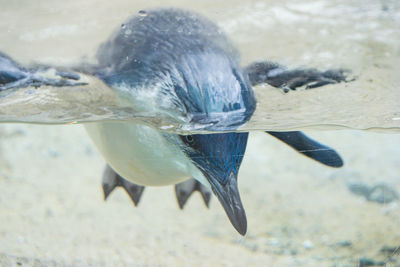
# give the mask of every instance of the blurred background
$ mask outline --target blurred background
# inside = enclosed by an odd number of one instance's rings
[[[101,176],[105,162],[90,141],[81,125],[55,125],[0,124],[0,265],[5,266],[185,266],[400,266],[400,211],[399,204],[400,182],[400,136],[392,131],[379,132],[343,130],[305,132],[315,139],[336,149],[343,157],[346,165],[340,169],[332,169],[307,159],[277,140],[261,132],[255,132],[250,135],[247,152],[239,176],[239,186],[248,219],[248,234],[243,238],[234,231],[215,197],[208,211],[197,193],[191,198],[183,211],[179,210],[172,187],[146,188],[138,208],[134,208],[126,193],[118,189],[104,203],[101,188]],[[204,1],[195,3],[187,1],[0,1],[0,50],[24,64],[35,62],[58,65],[70,65],[85,61],[93,61],[96,48],[131,15],[151,7],[170,6],[186,8],[201,13],[217,23],[224,30],[241,52],[243,65],[256,60],[269,59],[290,67],[349,68],[364,81],[351,95],[355,97],[362,93],[365,97],[352,106],[343,103],[343,109],[363,110],[356,119],[360,122],[374,122],[376,126],[388,125],[386,121],[373,120],[375,109],[363,109],[363,103],[388,112],[395,123],[398,106],[390,106],[375,96],[392,99],[391,105],[397,104],[400,81],[398,69],[400,62],[400,3],[396,1],[332,1],[312,0],[290,1]],[[273,88],[256,88],[263,109],[268,101],[263,92]],[[342,109],[331,110],[331,117],[342,115]],[[329,92],[335,96],[332,86]]]

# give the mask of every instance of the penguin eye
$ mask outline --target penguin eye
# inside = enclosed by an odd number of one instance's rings
[[[194,139],[192,135],[186,135],[185,137],[187,142],[191,144],[194,142]]]
[[[193,148],[195,148],[197,145],[196,139],[194,135],[181,135],[179,136],[183,143]]]

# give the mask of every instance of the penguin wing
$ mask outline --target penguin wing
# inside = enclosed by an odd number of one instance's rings
[[[37,66],[30,68],[25,68],[5,54],[0,52],[0,104],[2,108],[0,115],[0,122],[17,122],[61,124],[68,123],[80,123],[107,120],[119,120],[137,122],[149,124],[157,128],[167,125],[172,126],[171,131],[178,127],[181,131],[221,130],[234,129],[248,120],[251,116],[252,110],[247,109],[248,102],[252,102],[246,99],[239,101],[234,107],[228,106],[230,99],[225,98],[222,91],[215,90],[213,86],[204,87],[209,94],[218,96],[216,109],[212,106],[202,105],[211,103],[201,90],[194,90],[188,91],[177,85],[172,88],[161,86],[162,90],[155,99],[154,94],[159,88],[149,92],[149,88],[141,94],[137,94],[133,100],[127,96],[119,96],[125,91],[122,85],[119,91],[103,79],[96,67],[83,65],[76,71],[72,69],[58,68],[51,66]],[[111,76],[115,79],[127,72],[122,72]],[[236,92],[237,98],[242,98],[241,92]],[[218,106],[223,99],[225,105]]]
[[[12,59],[0,51],[0,91],[2,91],[27,87],[31,87],[38,88],[42,86],[66,87],[71,86],[87,85],[87,83],[79,81],[80,79],[80,75],[71,71],[57,71],[50,77],[51,74],[46,72],[51,68],[42,66],[43,67],[37,67],[33,69],[25,69]]]
[[[303,133],[299,131],[285,132],[274,132],[268,131],[267,133],[271,135],[285,143],[302,154],[323,164],[332,167],[343,167],[343,161],[340,156],[335,150],[316,141],[310,138]]]
[[[17,64],[16,62],[6,55],[4,53],[0,52],[0,91],[5,90],[6,86],[14,83],[18,81],[27,77],[28,76],[27,71]]]
[[[136,118],[134,113],[127,107],[121,105],[117,98],[116,94],[111,88],[98,78],[83,72],[49,66],[34,66],[30,68],[25,68],[5,54],[0,52],[0,104],[2,108],[0,115],[0,122],[26,122],[60,124],[60,123],[83,122],[103,120],[113,120],[117,119],[124,120],[132,120]]]
[[[320,71],[316,69],[310,68],[289,69],[277,63],[266,61],[258,61],[251,64],[244,68],[252,85],[255,86],[261,84],[266,83],[274,87],[283,89],[285,93],[291,90],[295,90],[301,87],[309,89],[320,87],[329,84],[334,84],[342,82],[347,82],[354,81],[354,78],[349,78],[350,71],[343,69],[332,69],[324,71]]]

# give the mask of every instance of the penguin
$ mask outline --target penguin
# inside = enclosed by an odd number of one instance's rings
[[[162,8],[143,11],[125,21],[97,51],[97,64],[75,69],[68,72],[62,71],[56,72],[60,79],[50,79],[38,76],[33,69],[24,68],[4,54],[0,54],[0,91],[30,86],[39,87],[43,85],[60,86],[80,86],[79,72],[95,76],[114,90],[121,104],[128,105],[141,114],[163,114],[176,120],[193,125],[195,130],[200,129],[205,133],[181,134],[161,131],[145,124],[122,121],[99,121],[85,124],[86,130],[107,163],[102,182],[105,200],[117,186],[123,187],[137,206],[146,186],[174,185],[179,207],[183,208],[190,195],[195,191],[200,192],[207,207],[212,193],[218,198],[235,230],[244,235],[247,230],[247,221],[244,207],[241,201],[237,182],[240,165],[244,157],[249,133],[236,130],[251,119],[257,104],[253,87],[265,83],[287,92],[302,87],[310,89],[341,82],[348,82],[347,71],[341,69],[324,71],[312,69],[297,69],[291,70],[272,62],[260,61],[241,68],[239,53],[230,40],[216,24],[199,14],[186,10],[171,8]],[[340,167],[344,164],[338,153],[333,149],[317,142],[298,131],[286,132],[266,132],[310,158],[331,167]]]

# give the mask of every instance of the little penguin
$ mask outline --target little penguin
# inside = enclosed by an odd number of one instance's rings
[[[245,212],[240,198],[237,180],[240,166],[244,156],[249,132],[235,132],[239,127],[249,121],[256,108],[256,99],[252,87],[265,82],[286,92],[302,87],[308,89],[348,81],[344,69],[321,71],[313,69],[300,69],[290,70],[278,64],[265,61],[255,62],[242,69],[238,52],[230,40],[216,24],[194,12],[172,8],[163,8],[141,11],[122,24],[107,41],[100,46],[97,52],[97,64],[80,70],[102,80],[115,91],[121,103],[127,104],[142,114],[160,112],[181,121],[188,122],[207,133],[183,135],[161,131],[148,125],[119,121],[86,123],[85,127],[90,137],[107,162],[103,177],[103,187],[105,198],[118,186],[122,186],[137,206],[145,186],[160,186],[174,184],[179,205],[182,209],[192,191],[199,191],[208,207],[212,191],[217,196],[234,228],[242,235],[246,234],[247,224]],[[298,131],[288,132],[267,132],[304,155],[331,167],[340,167],[344,162],[334,150],[315,141]],[[17,86],[27,86],[32,70],[24,69],[7,56],[0,53],[0,91]],[[72,73],[60,73],[63,83],[72,86],[77,84],[76,77]],[[34,76],[35,87],[50,81]],[[51,81],[53,86],[58,86],[57,81]]]

